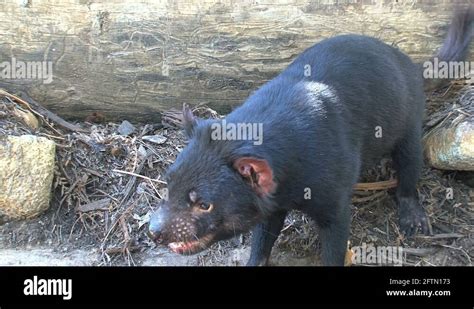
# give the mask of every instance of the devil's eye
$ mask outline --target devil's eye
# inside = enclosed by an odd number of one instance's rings
[[[200,203],[199,207],[203,210],[208,210],[210,208],[210,204],[206,203]]]
[[[204,211],[208,211],[208,212],[212,210],[213,206],[213,205],[209,203],[205,203],[203,202],[199,204],[199,208]]]

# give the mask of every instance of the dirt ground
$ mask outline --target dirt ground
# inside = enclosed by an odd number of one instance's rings
[[[209,249],[194,256],[181,256],[171,253],[166,247],[158,246],[148,239],[146,231],[150,213],[166,193],[166,184],[162,181],[164,172],[186,143],[183,135],[176,125],[179,121],[178,112],[169,112],[161,124],[134,124],[135,131],[126,137],[118,133],[120,123],[106,122],[99,113],[79,124],[86,132],[71,132],[57,126],[53,129],[46,125],[35,131],[8,114],[16,103],[3,98],[0,102],[0,111],[4,110],[4,117],[0,117],[0,134],[34,134],[53,137],[57,144],[54,196],[50,209],[37,218],[0,225],[0,265],[184,265],[195,266],[244,265],[249,255],[249,234],[215,244]],[[420,201],[428,214],[432,229],[432,236],[419,236],[409,240],[403,238],[398,229],[396,209],[392,190],[355,192],[352,205],[352,222],[350,246],[366,244],[378,246],[403,246],[406,257],[405,265],[448,266],[472,265],[474,254],[474,172],[441,171],[425,166],[418,188]],[[312,222],[303,213],[291,212],[272,252],[271,265],[320,265],[317,230]],[[437,117],[459,99],[459,94],[472,85],[452,86],[429,97],[426,131],[433,125],[433,116]],[[390,179],[393,175],[389,160],[382,160],[378,166],[364,174],[360,182],[373,182]],[[219,117],[215,112],[203,106],[199,106],[194,110],[202,117]],[[446,193],[448,188],[453,189],[453,199],[448,199]],[[159,136],[153,142],[146,136]]]

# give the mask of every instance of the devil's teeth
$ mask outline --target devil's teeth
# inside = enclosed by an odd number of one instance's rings
[[[182,246],[182,243],[172,242],[174,243],[170,243],[169,246],[169,248],[173,250],[176,250]]]

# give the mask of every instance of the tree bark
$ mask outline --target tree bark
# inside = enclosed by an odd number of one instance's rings
[[[133,121],[159,121],[160,113],[173,107],[180,109],[183,102],[193,105],[204,102],[221,113],[226,113],[244,101],[249,94],[281,71],[302,51],[322,39],[344,33],[357,33],[373,36],[398,47],[417,61],[423,61],[433,55],[441,45],[452,13],[452,5],[445,0],[345,0],[336,2],[331,0],[231,0],[227,1],[171,0],[143,0],[139,2],[132,0],[46,0],[40,1],[14,0],[10,1],[0,0],[0,62],[11,62],[12,58],[23,61],[51,61],[53,65],[53,80],[49,85],[40,80],[0,78],[0,86],[10,92],[25,91],[34,99],[66,119],[83,119],[93,112],[102,112],[109,120],[126,119]]]

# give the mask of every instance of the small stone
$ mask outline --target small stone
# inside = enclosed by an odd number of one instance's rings
[[[126,120],[124,120],[117,129],[120,135],[124,136],[128,136],[133,133],[136,129],[131,123]]]
[[[166,142],[167,138],[161,135],[152,135],[148,136],[144,136],[143,135],[142,140],[151,142],[157,144],[162,144]]]
[[[140,145],[138,149],[138,156],[141,160],[142,159],[146,158],[147,154],[147,151],[143,145]]]

